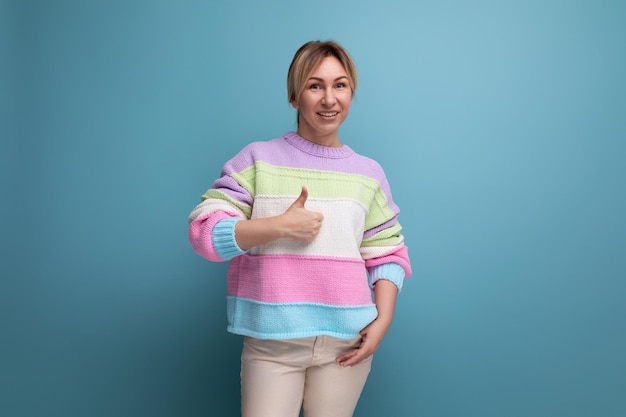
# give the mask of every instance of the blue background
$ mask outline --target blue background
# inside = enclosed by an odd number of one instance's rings
[[[239,409],[238,374],[241,339],[225,332],[225,264],[211,264],[194,254],[186,239],[187,215],[230,157],[249,141],[270,139],[295,128],[295,113],[286,100],[285,77],[292,55],[301,44],[312,39],[335,39],[344,44],[356,60],[361,80],[349,119],[339,133],[344,143],[380,161],[390,179],[415,270],[400,296],[396,319],[375,360],[374,369],[357,410],[356,416],[499,417],[623,417],[626,413],[626,199],[624,193],[626,174],[626,2],[617,0],[340,1],[325,3],[285,1],[15,1],[0,2],[2,145],[2,265],[0,287],[0,415],[9,417],[58,416],[236,416]]]

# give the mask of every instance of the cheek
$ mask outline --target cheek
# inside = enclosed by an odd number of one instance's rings
[[[303,95],[297,103],[294,103],[294,107],[302,112],[302,111],[306,111],[313,106],[312,105],[311,101],[312,102],[311,98],[304,95]]]
[[[349,96],[345,98],[342,103],[345,110],[348,110],[351,106],[352,102],[352,98],[353,97]]]

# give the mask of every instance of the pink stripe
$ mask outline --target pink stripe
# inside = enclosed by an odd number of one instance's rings
[[[211,261],[217,262],[226,261],[218,255],[213,244],[211,233],[216,223],[226,218],[238,216],[236,214],[223,211],[216,211],[200,216],[190,223],[188,231],[188,238],[195,252],[199,255]]]
[[[340,259],[336,258],[269,255],[255,256],[245,254],[231,260],[228,275],[228,295],[242,297],[265,302],[277,303],[292,302],[308,302],[335,305],[372,305],[371,291],[368,286],[365,267],[363,260]]]
[[[402,246],[396,247],[391,251],[381,256],[375,258],[369,259],[365,261],[367,269],[368,268],[388,263],[397,263],[404,269],[405,273],[405,278],[408,278],[412,273],[411,267],[409,259],[407,246]]]

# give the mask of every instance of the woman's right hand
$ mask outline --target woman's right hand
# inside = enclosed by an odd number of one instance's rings
[[[310,211],[305,208],[305,204],[308,197],[308,190],[303,186],[300,195],[285,212],[277,216],[247,220],[242,220],[236,223],[235,228],[235,237],[237,245],[243,250],[247,250],[253,247],[268,243],[280,238],[289,238],[304,242],[312,242],[318,234],[322,225],[323,217],[321,213]]]
[[[301,193],[294,202],[282,215],[278,216],[278,221],[281,236],[305,242],[312,242],[318,234],[322,225],[323,219],[322,213],[306,210],[305,205],[308,195],[308,190],[303,185]]]

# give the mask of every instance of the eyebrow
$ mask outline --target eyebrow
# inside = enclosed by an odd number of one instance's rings
[[[346,76],[339,76],[341,77],[337,77],[334,81],[339,81],[337,80],[345,79],[349,80],[350,79]],[[325,81],[321,78],[315,77],[310,77],[309,80]]]

